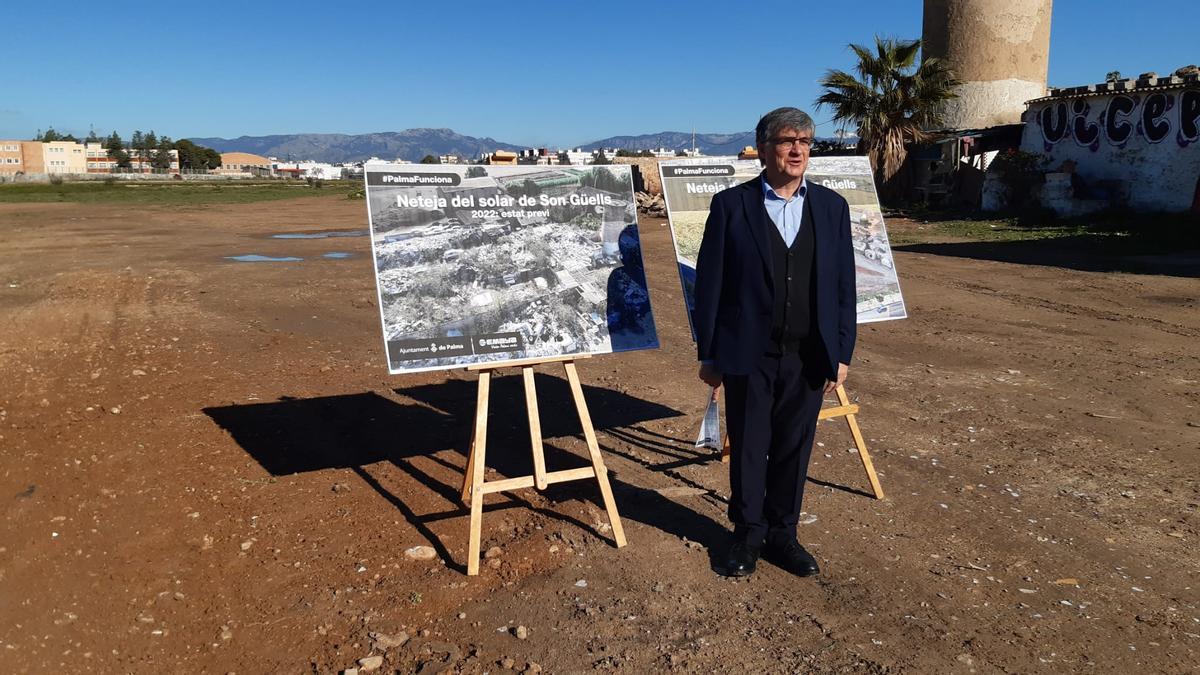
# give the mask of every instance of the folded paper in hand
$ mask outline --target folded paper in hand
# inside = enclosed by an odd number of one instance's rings
[[[717,389],[714,388],[710,397],[694,448],[706,447],[716,450],[721,450],[720,416]]]

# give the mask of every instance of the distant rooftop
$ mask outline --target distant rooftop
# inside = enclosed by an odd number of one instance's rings
[[[1130,78],[1093,84],[1062,88],[1051,88],[1047,96],[1028,101],[1027,104],[1036,103],[1059,98],[1074,98],[1109,95],[1116,93],[1158,91],[1190,87],[1200,85],[1200,70],[1193,66],[1178,69],[1173,75],[1160,77],[1155,73],[1145,73],[1136,78]]]

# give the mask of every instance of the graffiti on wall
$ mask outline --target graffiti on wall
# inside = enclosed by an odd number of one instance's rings
[[[1089,98],[1049,102],[1036,113],[1036,120],[1041,130],[1045,149],[1048,153],[1059,143],[1071,139],[1080,146],[1098,151],[1102,141],[1114,147],[1122,148],[1132,142],[1161,143],[1173,134],[1179,146],[1185,147],[1200,140],[1200,89],[1189,89],[1178,93],[1154,92],[1143,96],[1119,94],[1112,97],[1107,106],[1093,110]]]

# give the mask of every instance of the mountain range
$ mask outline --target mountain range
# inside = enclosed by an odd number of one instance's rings
[[[489,137],[474,137],[460,134],[450,129],[415,128],[402,131],[361,134],[293,134],[258,136],[243,136],[233,139],[217,138],[189,138],[192,142],[222,152],[245,152],[284,159],[303,160],[337,163],[362,161],[374,157],[416,162],[428,155],[454,154],[471,159],[496,150],[519,151],[529,147],[495,140]],[[651,134],[609,137],[579,146],[588,151],[603,148],[638,150],[665,148],[676,150],[690,149],[693,145],[693,133],[665,131]],[[745,147],[754,145],[754,132],[696,133],[694,137],[695,147],[705,155],[735,155]]]
[[[418,128],[397,132],[384,132],[353,135],[343,134],[295,134],[260,136],[242,136],[234,139],[214,138],[190,138],[191,142],[222,152],[245,152],[282,159],[303,160],[337,163],[361,161],[374,157],[389,159],[399,158],[415,162],[427,155],[455,154],[472,159],[485,152],[500,150],[519,151],[525,147],[486,138],[466,136],[449,129]]]
[[[581,146],[585,150],[595,150],[601,148],[613,148],[635,150],[665,148],[673,150],[692,149],[693,135],[689,132],[677,132],[665,131],[657,133],[634,136],[616,136],[603,139]],[[735,155],[748,145],[754,145],[754,132],[749,131],[724,134],[695,133],[695,147],[705,155]]]
[[[374,157],[416,162],[428,155],[454,154],[467,158],[475,158],[484,153],[499,150],[519,151],[529,147],[500,141],[486,137],[481,138],[463,135],[449,129],[416,128],[398,132],[384,132],[353,135],[345,134],[297,134],[258,136],[242,136],[234,139],[216,138],[190,138],[191,142],[223,152],[239,151],[284,159],[307,160],[336,163],[361,161]],[[693,141],[692,132],[664,132],[631,136],[615,136],[594,141],[580,146],[585,150],[594,150],[602,147],[635,150],[653,149],[662,147],[676,150],[691,149]],[[705,155],[735,155],[746,146],[755,144],[753,131],[719,134],[695,133],[695,147]]]

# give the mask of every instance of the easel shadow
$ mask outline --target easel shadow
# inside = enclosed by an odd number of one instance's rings
[[[372,392],[303,399],[288,397],[272,402],[204,408],[203,412],[226,432],[271,475],[278,476],[331,469],[349,469],[394,506],[451,567],[464,570],[429,524],[469,514],[461,502],[459,478],[464,467],[474,413],[475,380],[448,379],[444,382],[394,390],[397,395],[416,403],[401,403]],[[529,451],[529,432],[520,377],[504,376],[493,380],[490,412],[488,468],[506,477],[529,474],[533,463]],[[679,536],[706,543],[724,530],[719,524],[654,492],[621,480],[610,468],[610,480],[624,516]],[[566,380],[539,373],[536,378],[547,466],[557,470],[589,465],[584,454],[564,450],[554,439],[583,438]],[[674,409],[605,387],[583,386],[596,432],[624,429],[650,421],[683,415]],[[433,513],[418,513],[407,498],[382,484],[367,467],[385,460],[446,501],[449,508]],[[594,527],[553,509],[539,508],[521,497],[519,492],[504,492],[508,501],[487,504],[487,512],[519,507],[558,519],[605,538]],[[601,504],[595,485],[582,482],[553,485],[541,493],[552,502],[580,500]],[[435,476],[412,460],[418,456],[452,470],[450,482]],[[462,462],[446,461],[446,449],[462,455]]]
[[[612,389],[583,385],[584,394],[603,453],[631,460],[653,471],[666,472],[672,478],[692,487],[700,486],[669,470],[678,465],[719,461],[719,455],[692,449],[691,443],[647,429],[642,423],[684,415],[680,411]],[[725,526],[652,490],[626,482],[610,464],[610,481],[623,518],[635,520],[677,537],[701,543],[711,550],[728,536]],[[515,375],[493,379],[489,419],[489,447],[504,447],[503,451],[488,453],[488,466],[504,476],[528,475],[533,468],[529,448],[529,433],[521,379]],[[584,455],[563,450],[553,439],[573,438],[583,444],[582,432],[566,379],[540,372],[535,375],[547,467],[555,471],[588,465]],[[464,454],[470,438],[466,430],[474,418],[475,382],[470,380],[459,380],[399,390],[395,393],[412,398],[447,415],[463,431],[462,442],[454,447]],[[596,486],[587,481],[553,484],[541,493],[552,502],[588,501],[603,509]],[[666,464],[636,456],[627,449],[605,440],[614,440],[673,461]],[[593,526],[577,523],[581,528],[595,533]],[[566,520],[564,515],[554,512],[546,515]],[[513,499],[519,499],[516,493],[504,493]]]
[[[830,482],[808,476],[807,481],[818,486],[840,491],[874,500],[875,496],[868,492],[861,489]]]

